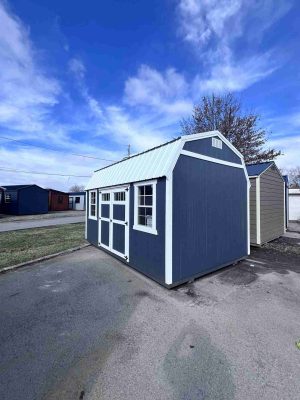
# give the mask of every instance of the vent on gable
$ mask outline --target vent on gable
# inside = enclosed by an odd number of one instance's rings
[[[213,137],[212,140],[212,146],[217,148],[222,149],[222,140],[218,139]]]

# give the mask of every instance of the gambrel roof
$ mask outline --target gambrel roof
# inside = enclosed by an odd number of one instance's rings
[[[182,136],[171,141],[159,146],[125,159],[101,169],[96,170],[86,186],[86,190],[120,185],[135,182],[144,181],[156,178],[167,177],[174,167],[184,145],[188,141],[202,139],[217,136],[233,151],[243,160],[242,156],[230,142],[218,131],[213,131]]]

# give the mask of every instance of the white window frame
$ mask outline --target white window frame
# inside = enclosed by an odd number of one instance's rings
[[[222,149],[223,142],[219,138],[213,137],[212,138],[212,146],[219,149]]]
[[[156,190],[157,180],[149,180],[151,181],[147,181],[139,182],[134,184],[134,222],[133,229],[147,233],[153,234],[157,235],[158,233],[156,227],[156,210],[157,206],[156,197]],[[145,185],[152,185],[152,225],[151,227],[138,224],[138,208],[139,206],[138,201],[138,197],[139,187],[143,186],[147,186]]]
[[[90,190],[89,193],[89,219],[97,220],[97,190]],[[91,194],[94,193],[95,193],[95,215],[91,215]]]

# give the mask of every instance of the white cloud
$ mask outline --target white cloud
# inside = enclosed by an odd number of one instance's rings
[[[74,74],[75,77],[82,96],[86,101],[88,105],[90,110],[94,116],[98,118],[102,118],[102,109],[98,101],[92,96],[91,96],[87,87],[85,81],[86,68],[81,60],[77,58],[74,58],[69,61],[69,67],[70,71]]]
[[[273,147],[282,151],[283,155],[278,157],[276,164],[281,168],[286,169],[293,168],[300,165],[300,134],[292,136],[287,135],[280,137],[271,137],[268,142],[268,146]]]
[[[218,36],[219,38],[224,37],[224,30],[228,30],[227,22],[232,16],[237,16],[242,4],[242,0],[179,0],[178,9],[181,18],[180,25],[180,31],[184,39],[194,44],[205,45],[212,37],[214,35]]]
[[[179,31],[184,40],[192,44],[197,55],[204,66],[206,77],[200,76],[196,80],[204,90],[218,91],[227,90],[237,91],[245,89],[269,75],[282,64],[273,52],[273,57],[269,57],[270,52],[261,52],[258,45],[263,33],[289,10],[291,6],[290,2],[286,0],[260,0],[256,1],[250,0],[178,0]],[[242,36],[244,45],[243,56],[236,51],[236,41]]]
[[[278,67],[273,64],[270,55],[267,53],[262,55],[249,58],[240,62],[233,63],[228,61],[223,64],[218,64],[212,66],[209,77],[205,78],[201,77],[197,77],[195,81],[195,88],[205,92],[210,91],[208,92],[236,91],[240,91],[254,84],[272,73]]]
[[[36,55],[29,38],[29,33],[20,20],[16,17],[0,2],[0,84],[1,90],[0,94],[1,98],[0,107],[0,125],[10,129],[17,129],[21,131],[39,131],[42,127],[44,121],[52,107],[58,103],[58,97],[60,93],[60,86],[58,81],[45,75],[39,66],[34,60]]]
[[[128,78],[125,83],[124,98],[125,102],[132,106],[148,106],[154,108],[159,112],[164,113],[174,113],[180,116],[181,115],[191,111],[192,105],[189,95],[190,88],[183,75],[179,73],[173,68],[169,68],[163,73],[160,72],[146,65],[141,65],[136,76]]]

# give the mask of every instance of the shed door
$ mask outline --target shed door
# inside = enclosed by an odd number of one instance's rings
[[[120,256],[129,261],[129,187],[121,187],[108,190],[100,190],[99,193],[100,202],[99,211],[99,245]]]

